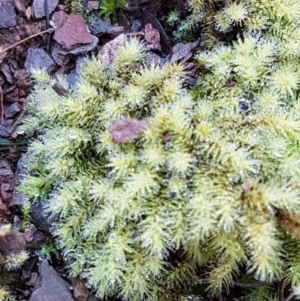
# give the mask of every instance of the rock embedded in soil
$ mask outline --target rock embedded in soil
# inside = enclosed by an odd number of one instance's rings
[[[14,103],[5,109],[5,114],[6,118],[10,118],[15,116],[16,114],[20,112],[21,108],[20,104],[16,102]]]
[[[33,6],[33,11],[35,18],[39,19],[40,18],[44,17],[46,15],[45,8],[45,1],[47,0],[34,0],[33,3],[32,8]],[[59,0],[48,0],[49,15],[55,9],[58,4]]]
[[[19,253],[26,250],[25,249],[26,243],[23,234],[19,233],[14,227],[10,232],[5,235],[4,239],[0,239],[0,251],[4,256],[8,256],[12,253]]]
[[[43,202],[41,201],[36,201],[31,204],[31,209],[30,213],[32,222],[34,224],[39,228],[47,233],[50,233],[51,229],[51,228],[55,223],[55,218],[53,217],[48,213],[49,214],[46,213],[44,208],[43,207]]]
[[[196,42],[186,43],[179,43],[177,44],[173,47],[169,56],[169,63],[173,63],[185,58],[186,57],[191,54],[192,51],[199,45],[199,41],[194,41]]]
[[[98,44],[99,39],[95,36],[92,35],[93,42],[89,44],[75,47],[71,50],[67,51],[62,48],[63,47],[58,47],[56,51],[57,51],[57,55],[60,55],[65,56],[69,54],[78,55],[84,54],[95,49]]]
[[[113,27],[110,22],[101,20],[102,19],[97,19],[93,21],[92,21],[89,26],[89,29],[92,34],[97,36],[101,36],[105,34],[109,34],[113,29]]]
[[[51,71],[51,69],[55,66],[55,62],[53,60],[43,49],[33,48],[29,48],[27,54],[27,55],[24,67],[28,70],[32,69],[30,68],[39,69],[46,69],[47,71]]]
[[[67,301],[74,301],[74,300],[70,292],[68,283],[61,278],[51,266],[50,267],[47,260],[43,260],[39,267],[39,276],[36,282],[34,290],[29,300],[30,301],[56,301],[60,300]]]
[[[8,28],[13,27],[17,25],[17,16],[15,11],[15,7],[12,4],[0,1],[0,29]]]
[[[62,27],[66,22],[68,18],[68,15],[63,11],[56,11],[58,12],[54,12],[51,18],[50,24],[55,30]]]
[[[84,20],[82,16],[73,14],[70,14],[67,20],[64,25],[56,30],[54,36],[54,40],[59,44],[66,50],[71,50],[81,45],[93,43],[94,40],[92,36],[88,31]]]

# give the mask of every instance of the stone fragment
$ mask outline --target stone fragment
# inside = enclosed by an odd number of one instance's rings
[[[12,227],[12,229],[4,237],[0,239],[0,251],[4,256],[8,256],[12,253],[19,253],[26,250],[25,249],[26,243],[24,237],[17,229]]]
[[[199,41],[194,41],[196,42],[186,43],[179,43],[174,46],[171,51],[168,59],[170,63],[173,63],[180,60],[185,58],[186,57],[191,54],[191,50],[192,51],[199,45]]]
[[[47,260],[43,260],[39,267],[39,276],[35,284],[34,292],[32,294],[29,301],[56,301],[60,300],[69,301],[74,301],[74,300],[70,292],[68,284],[60,277],[53,268],[49,265]]]
[[[89,293],[89,292],[86,286],[86,281],[82,279],[78,278],[74,278],[73,280],[74,286],[74,291],[73,293],[76,300],[77,301],[86,301],[88,297]]]
[[[8,138],[10,136],[9,131],[6,126],[2,125],[0,125],[0,137],[3,138]]]
[[[33,223],[37,226],[36,227],[44,231],[45,232],[50,233],[51,228],[55,223],[55,218],[48,213],[46,213],[42,202],[40,201],[36,201],[31,204],[31,208],[30,212],[32,223]]]
[[[56,29],[60,28],[66,23],[68,16],[64,11],[56,11],[58,12],[54,12],[51,18],[51,19],[50,23],[52,27],[56,30]]]
[[[85,44],[90,44],[94,41],[92,35],[88,32],[87,27],[84,20],[82,16],[73,14],[70,14],[65,24],[60,28],[55,31],[54,38],[56,42],[60,44],[63,48],[67,50],[71,50],[80,45]]]
[[[5,109],[5,114],[6,118],[10,118],[14,116],[18,113],[20,112],[21,108],[20,104],[19,104],[16,102],[14,103]]]
[[[69,63],[70,59],[68,56],[68,52],[64,51],[60,46],[57,45],[53,47],[52,54],[51,52],[52,57],[57,64],[57,65],[62,66],[64,66]]]
[[[30,21],[32,14],[32,8],[31,7],[27,7],[25,14],[25,17],[27,21]]]
[[[13,3],[16,9],[20,15],[24,17],[26,14],[26,8],[23,2],[21,1],[23,0],[13,0]]]
[[[98,57],[102,62],[105,67],[108,68],[114,63],[116,56],[120,48],[124,45],[127,40],[127,38],[125,34],[122,34],[118,36],[118,37],[107,43],[102,47],[98,54]]]
[[[6,203],[10,200],[11,196],[11,185],[8,183],[3,183],[1,184],[0,185],[0,197],[2,202]]]
[[[3,28],[8,28],[13,27],[17,25],[17,16],[15,11],[15,7],[12,4],[0,1],[0,29]]]
[[[9,163],[6,159],[2,158],[1,160],[0,158],[0,183],[9,183],[12,179],[14,175],[13,171],[12,171]]]
[[[111,135],[112,139],[113,142],[118,144],[123,143],[127,143],[132,141],[138,137],[139,137],[142,132],[146,130],[148,123],[144,120],[133,119],[127,118],[123,118],[125,119],[120,119],[116,121],[109,127],[109,131]]]
[[[139,31],[142,25],[142,23],[138,20],[134,20],[129,31],[129,33],[135,33]]]
[[[27,55],[24,67],[28,70],[32,69],[30,68],[41,69],[45,69],[49,72],[55,65],[55,64],[53,60],[43,49],[33,48],[29,48],[27,54]]]
[[[33,240],[34,234],[37,230],[37,229],[35,225],[31,224],[29,227],[24,230],[24,236],[27,243],[31,243]]]
[[[91,33],[92,34],[97,36],[101,36],[103,35],[111,32],[113,27],[112,26],[110,22],[101,20],[102,19],[97,19],[93,21],[89,24],[89,29]]]
[[[91,35],[93,41],[92,42],[92,43],[86,45],[78,46],[69,51],[65,50],[61,47],[58,47],[57,50],[57,54],[65,56],[69,54],[78,55],[84,54],[94,49],[98,45],[98,41],[99,41],[98,37]]]
[[[33,3],[32,8],[33,6],[33,11],[35,18],[39,19],[40,18],[44,17],[46,15],[45,8],[45,1],[47,0],[34,0]],[[49,14],[55,9],[58,4],[59,0],[48,0],[48,4]]]
[[[1,198],[0,201],[0,217],[6,217],[10,215],[11,213],[8,208],[6,204],[2,202]],[[1,240],[0,242],[0,252],[1,250]]]
[[[29,281],[25,282],[25,285],[29,286],[33,286],[34,285],[36,280],[38,276],[38,273],[33,272],[32,274],[31,272],[31,277]]]
[[[87,5],[87,9],[90,11],[94,10],[98,10],[99,8],[99,1],[88,1]]]
[[[153,27],[151,23],[149,23],[145,25],[145,39],[149,44],[150,47],[148,48],[155,50],[160,50],[160,34],[158,30],[154,28]]]
[[[163,64],[163,60],[160,56],[153,52],[150,51],[146,53],[146,65],[149,67],[151,67],[151,65],[161,65]]]

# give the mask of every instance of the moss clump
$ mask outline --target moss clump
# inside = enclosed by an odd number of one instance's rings
[[[204,281],[216,295],[231,285],[242,265],[257,279],[264,281],[285,277],[295,287],[300,286],[299,262],[299,245],[296,227],[290,228],[290,235],[281,230],[288,216],[297,224],[297,217],[300,213],[299,160],[300,125],[298,91],[298,64],[274,64],[278,54],[273,48],[274,41],[250,36],[231,47],[221,47],[212,52],[199,55],[199,61],[205,69],[198,93],[200,97],[193,101],[189,93],[182,87],[183,69],[182,65],[172,65],[144,67],[144,47],[135,40],[128,41],[120,50],[113,64],[107,70],[98,59],[86,62],[77,85],[68,96],[59,96],[51,87],[53,82],[46,73],[39,71],[32,72],[37,81],[35,91],[29,99],[30,115],[24,121],[23,130],[29,133],[39,129],[38,138],[33,140],[29,150],[31,154],[27,164],[33,174],[22,181],[21,190],[32,198],[43,198],[47,209],[60,218],[54,230],[61,248],[70,254],[70,270],[73,275],[85,277],[100,297],[115,296],[132,300],[157,300],[178,299],[180,294],[188,293],[191,287]],[[112,125],[122,119],[143,121],[147,128],[125,143],[118,143],[118,139],[113,139]],[[206,271],[205,276],[199,280],[199,269]],[[296,75],[291,82],[285,79],[291,74]],[[121,126],[119,135],[125,134]],[[67,86],[62,78],[60,84]],[[130,127],[124,130],[136,131]]]

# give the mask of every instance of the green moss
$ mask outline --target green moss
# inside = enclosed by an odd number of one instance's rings
[[[232,285],[242,267],[257,280],[269,282],[277,278],[285,278],[297,291],[298,281],[299,236],[298,231],[300,209],[299,164],[300,121],[299,108],[299,53],[285,44],[298,45],[296,17],[300,10],[292,0],[277,0],[294,10],[279,17],[277,6],[271,9],[268,1],[250,2],[231,2],[230,7],[219,8],[230,17],[230,25],[246,27],[247,32],[230,45],[223,45],[197,55],[201,70],[198,98],[193,100],[190,94],[182,87],[183,67],[178,65],[144,67],[144,48],[135,40],[126,43],[109,69],[96,59],[86,63],[78,83],[68,97],[58,96],[51,87],[51,79],[38,70],[33,73],[38,82],[29,102],[33,108],[23,127],[27,131],[40,130],[39,138],[33,141],[30,148],[31,156],[28,163],[33,173],[23,183],[20,189],[35,198],[42,197],[48,210],[60,218],[53,232],[59,237],[59,246],[70,255],[71,274],[84,276],[99,296],[116,296],[132,300],[169,300],[170,295],[177,300],[199,282],[206,283],[212,293],[218,294]],[[147,129],[131,142],[118,144],[112,141],[110,126],[122,118],[142,119],[147,122]],[[269,27],[259,34],[251,32],[243,16],[252,3],[254,12],[261,9]],[[270,301],[274,296],[265,289],[261,289],[261,294],[256,293],[255,298],[266,295]],[[277,20],[285,34],[275,30]],[[203,278],[199,280],[199,269],[205,272]],[[292,221],[287,228],[286,220]]]

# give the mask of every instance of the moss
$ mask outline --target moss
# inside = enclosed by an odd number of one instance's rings
[[[41,71],[33,72],[37,81],[35,92],[30,96],[31,114],[24,122],[23,130],[30,132],[39,129],[39,135],[30,146],[31,157],[27,163],[33,174],[22,182],[21,190],[34,198],[43,198],[48,210],[60,218],[53,230],[59,240],[59,247],[68,252],[71,273],[86,278],[99,297],[114,296],[132,300],[169,300],[170,295],[178,301],[179,295],[188,294],[193,284],[206,283],[214,295],[230,288],[243,266],[254,279],[269,282],[282,277],[295,288],[295,295],[299,286],[298,273],[299,244],[297,230],[300,211],[299,162],[300,123],[299,108],[299,60],[297,47],[290,48],[285,44],[298,45],[296,16],[300,9],[292,0],[278,0],[281,8],[294,8],[290,13],[269,6],[269,1],[248,1],[242,2],[232,1],[229,7],[220,8],[220,13],[227,14],[229,25],[240,26],[245,34],[229,45],[219,45],[211,51],[199,53],[198,60],[202,70],[198,98],[193,100],[189,92],[182,87],[183,65],[172,65],[145,67],[143,63],[144,49],[135,39],[125,44],[108,70],[96,59],[86,62],[78,84],[68,97],[58,96],[51,87],[51,78]],[[146,121],[148,127],[127,143],[113,143],[111,126],[123,118]],[[255,32],[247,25],[250,17],[261,10],[266,20],[264,32]],[[261,294],[274,298],[266,289],[261,289]],[[286,219],[292,220],[294,227],[286,226]],[[275,31],[279,23],[285,33]],[[199,270],[205,271],[203,278],[199,279]]]

